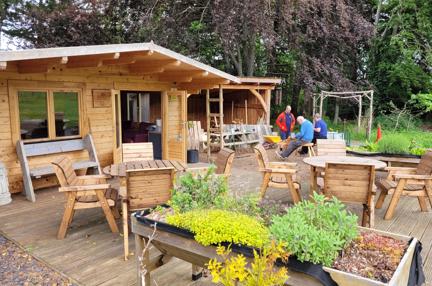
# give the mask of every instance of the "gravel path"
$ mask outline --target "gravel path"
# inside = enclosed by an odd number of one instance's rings
[[[23,285],[27,286],[34,285],[77,285],[44,263],[36,259],[16,244],[0,234],[0,281],[2,286],[9,286]]]

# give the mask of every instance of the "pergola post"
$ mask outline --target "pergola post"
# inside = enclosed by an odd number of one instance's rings
[[[323,92],[321,92],[320,95],[320,108],[319,110],[320,116],[323,116],[322,112],[323,108]]]
[[[224,143],[223,138],[224,122],[224,118],[223,99],[223,89],[222,85],[219,85],[219,105],[220,123],[220,146],[221,150],[224,146],[223,143]]]
[[[360,132],[361,124],[362,108],[362,95],[359,95],[358,99],[359,105],[358,121],[358,122],[357,126],[358,132]]]
[[[371,91],[370,94],[370,107],[369,114],[368,131],[368,139],[370,139],[372,127],[373,119],[373,91]]]

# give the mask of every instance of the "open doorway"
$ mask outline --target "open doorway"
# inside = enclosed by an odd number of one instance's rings
[[[121,109],[122,143],[130,143],[153,142],[154,159],[162,159],[162,128],[161,121],[162,115],[161,92],[137,91],[121,91],[120,101]]]

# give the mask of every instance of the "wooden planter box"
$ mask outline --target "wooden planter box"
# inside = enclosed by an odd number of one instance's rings
[[[409,167],[416,167],[417,165],[420,161],[421,156],[414,155],[408,154],[404,155],[400,154],[386,154],[374,152],[358,151],[347,151],[348,154],[351,155],[359,157],[366,157],[386,162],[390,168],[393,164],[394,166]]]
[[[387,283],[383,283],[378,281],[363,277],[353,274],[341,271],[331,268],[327,267],[323,267],[324,270],[329,273],[332,278],[338,285],[343,286],[386,286],[407,285],[409,274],[417,240],[416,238],[413,238],[404,255],[401,260],[399,265],[396,270],[391,280]],[[411,237],[400,235],[378,230],[359,227],[360,230],[367,231],[375,232],[375,233],[408,242],[411,238]]]

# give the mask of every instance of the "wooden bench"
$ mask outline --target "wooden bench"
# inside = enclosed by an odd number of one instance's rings
[[[43,177],[51,176],[55,175],[55,170],[48,159],[45,165],[34,167],[30,167],[29,160],[32,157],[52,155],[85,150],[88,152],[88,160],[83,160],[74,162],[73,165],[74,170],[86,169],[93,169],[97,174],[101,174],[101,171],[94,144],[91,135],[87,135],[82,139],[77,139],[61,141],[57,141],[37,143],[28,143],[24,144],[23,140],[19,140],[16,147],[18,156],[20,163],[23,176],[24,188],[27,199],[33,202],[36,201],[32,179],[39,179]]]

